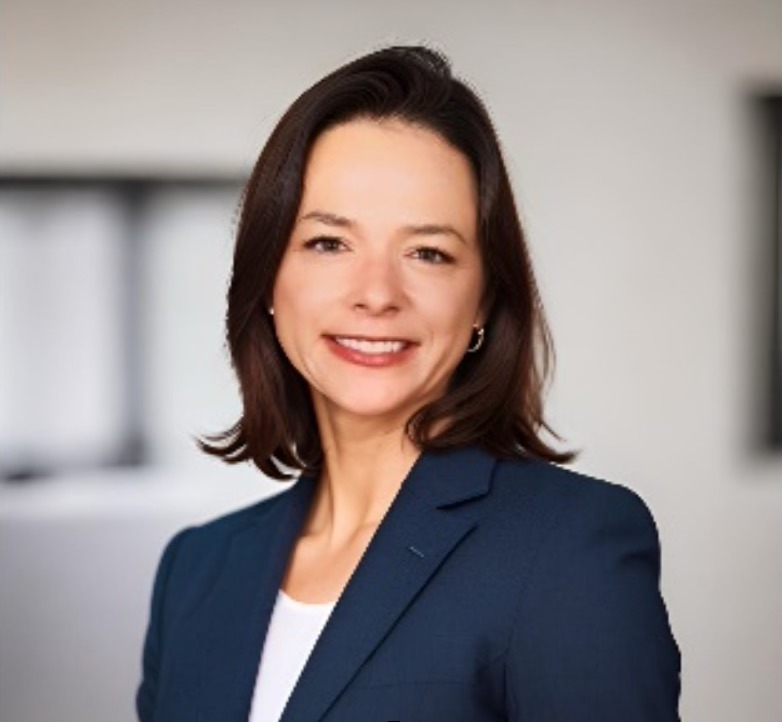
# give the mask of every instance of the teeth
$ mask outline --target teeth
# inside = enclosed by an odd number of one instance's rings
[[[380,354],[395,353],[401,351],[407,344],[401,341],[372,341],[342,337],[335,337],[336,342],[345,347],[367,354]]]

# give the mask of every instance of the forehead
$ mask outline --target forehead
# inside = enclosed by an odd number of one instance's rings
[[[305,171],[302,211],[317,209],[352,216],[376,214],[382,210],[409,215],[408,221],[447,221],[460,223],[467,232],[474,229],[477,212],[477,190],[472,167],[468,158],[434,131],[399,120],[356,119],[330,128],[317,137],[309,155]]]

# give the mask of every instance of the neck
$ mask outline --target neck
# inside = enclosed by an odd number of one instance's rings
[[[399,491],[404,480],[420,453],[404,433],[404,424],[382,426],[375,420],[345,420],[335,423],[333,419],[327,424],[319,417],[319,427],[324,455],[323,469],[304,533],[322,535],[336,546],[379,524]]]

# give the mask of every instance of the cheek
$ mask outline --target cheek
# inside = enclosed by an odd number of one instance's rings
[[[309,303],[308,296],[311,292],[313,285],[306,283],[305,277],[295,265],[283,265],[279,273],[274,287],[273,296],[276,320],[278,328],[283,325],[290,319],[298,319],[306,316],[306,310]]]
[[[276,335],[285,354],[295,366],[296,329],[300,327],[302,317],[306,319],[306,314],[301,306],[302,295],[296,291],[301,287],[292,271],[283,267],[279,273],[273,289],[272,302],[274,310],[274,323]]]
[[[273,293],[274,319],[276,334],[284,352],[291,362],[301,371],[300,360],[309,355],[313,346],[326,326],[324,315],[333,305],[332,297],[335,291],[335,283],[321,283],[310,273],[303,273],[297,268],[282,269],[275,284]]]
[[[333,301],[338,292],[344,285],[336,270],[304,264],[300,262],[291,262],[289,266],[283,266],[276,280],[273,293],[276,305],[282,305],[296,312],[310,314],[324,308],[327,302]]]
[[[425,313],[434,329],[442,333],[459,336],[463,335],[469,331],[477,312],[479,303],[479,291],[471,285],[466,284],[457,288],[446,288],[439,291],[430,287],[418,295],[419,303],[419,308],[425,309]]]

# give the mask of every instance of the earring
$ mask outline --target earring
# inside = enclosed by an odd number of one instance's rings
[[[268,310],[269,315],[273,316],[274,315],[274,311],[273,307],[270,307]]]
[[[476,352],[482,346],[484,339],[485,331],[485,327],[476,325],[473,325],[473,329],[477,334],[477,338],[475,342],[470,344],[470,345],[467,349],[468,353]]]

